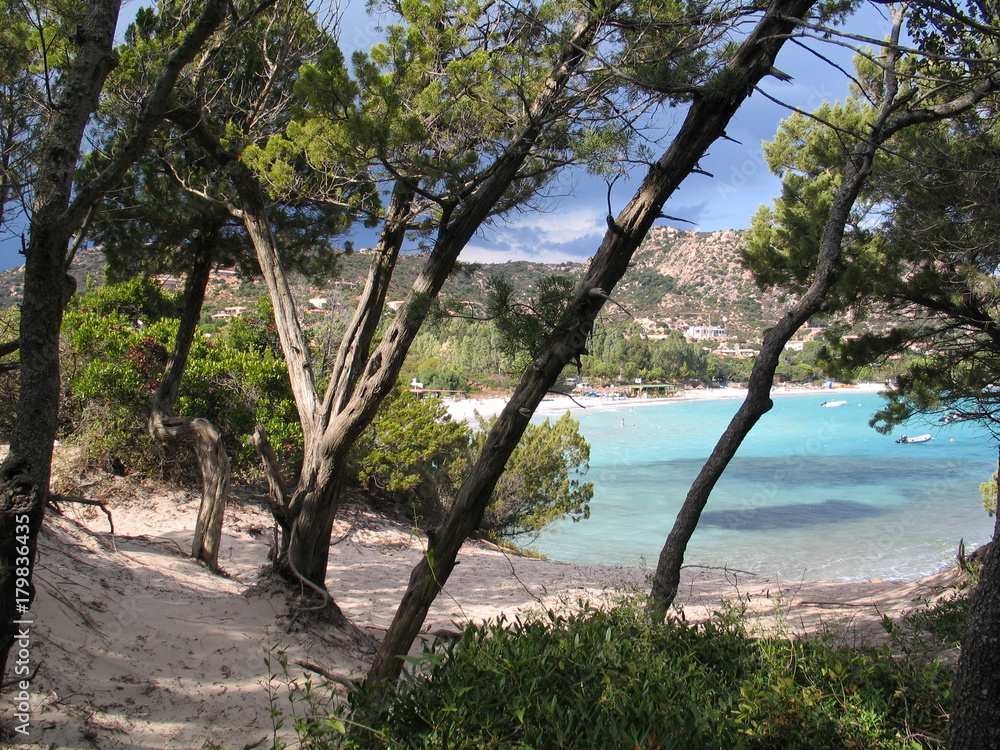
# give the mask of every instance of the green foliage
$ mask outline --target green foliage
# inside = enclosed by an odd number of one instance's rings
[[[465,384],[464,380],[460,374],[454,370],[446,369],[442,370],[432,366],[427,366],[420,369],[418,373],[419,381],[423,383],[424,387],[428,389],[437,390],[454,391],[465,390]]]
[[[248,276],[258,272],[253,248],[241,222],[229,209],[231,186],[229,176],[204,153],[186,127],[177,127],[168,120],[156,132],[146,151],[96,213],[92,232],[109,259],[109,276],[119,281],[141,273],[186,272],[198,258],[211,258],[216,264],[239,265]],[[194,100],[205,110],[204,123],[217,129],[220,140],[235,156],[244,147],[283,130],[291,115],[290,93],[300,67],[321,52],[330,40],[302,0],[279,0],[248,12],[239,27],[213,47],[213,52],[200,66],[196,75],[182,77],[173,94],[179,108]],[[149,71],[175,49],[198,7],[167,0],[154,7],[140,8],[117,52],[119,59],[101,107],[102,136],[110,141],[88,154],[87,169],[100,170],[123,138],[136,101],[148,83]],[[281,235],[281,255],[286,267],[311,275],[334,272],[339,254],[330,241],[350,223],[341,207],[300,199],[268,205],[269,219],[276,234]],[[288,169],[302,168],[302,164],[291,164]]]
[[[544,348],[550,335],[558,328],[566,311],[575,284],[568,277],[552,275],[538,279],[533,297],[526,300],[517,298],[513,285],[502,275],[492,275],[489,280],[488,313],[500,335],[503,348],[507,355],[520,363],[520,370]]]
[[[343,748],[696,748],[700,750],[856,748],[871,750],[913,750],[927,746],[919,738],[942,734],[950,686],[946,671],[938,664],[893,655],[887,650],[839,650],[822,641],[750,636],[737,616],[729,615],[696,625],[677,620],[655,625],[634,605],[624,604],[605,612],[589,609],[568,617],[549,614],[541,618],[468,627],[459,641],[420,656],[412,673],[383,701],[363,688],[351,694],[349,718],[362,727],[349,734]]]
[[[841,104],[824,104],[815,112],[816,120],[797,113],[783,121],[773,142],[765,144],[765,157],[772,172],[782,177],[782,193],[771,208],[762,206],[753,218],[742,260],[762,288],[778,287],[800,293],[810,284],[818,257],[817,252],[835,193],[839,186],[846,156],[859,139],[846,137],[844,133],[864,133],[872,111],[855,100]],[[831,310],[841,309],[857,298],[864,272],[879,256],[878,244],[861,227],[867,204],[863,200],[852,219],[853,230],[844,238],[844,256],[852,262],[844,264],[844,274],[829,298]],[[833,123],[838,129],[829,128],[825,123]]]
[[[63,330],[65,345],[71,354],[64,373],[68,381],[67,402],[62,412],[63,421],[71,424],[76,436],[85,446],[86,460],[102,464],[129,454],[141,459],[145,468],[151,468],[150,440],[143,430],[176,328],[176,300],[163,293],[159,285],[149,279],[137,278],[119,285],[108,285],[81,297],[74,298],[64,317]]]
[[[677,291],[677,284],[673,277],[663,274],[651,267],[637,267],[630,270],[621,291],[615,295],[616,299],[631,309],[655,309],[664,297]]]
[[[897,641],[904,641],[908,650],[935,650],[956,648],[960,645],[970,610],[971,600],[970,592],[966,589],[954,592],[930,603],[925,602],[905,615],[902,620],[902,626],[892,630]]]
[[[450,504],[450,497],[481,450],[495,418],[484,421],[475,433],[467,425],[451,420],[444,404],[435,398],[420,399],[398,388],[380,409],[371,426],[362,435],[350,453],[349,472],[362,487],[409,510],[414,510],[426,517],[439,513]],[[497,486],[480,529],[501,538],[536,531],[556,520],[570,515],[576,521],[587,517],[594,486],[579,479],[588,470],[589,446],[579,432],[579,423],[566,414],[558,420],[529,425]]]
[[[256,450],[245,440],[258,422],[264,426],[285,470],[293,473],[301,463],[302,449],[302,433],[283,357],[271,348],[243,348],[223,335],[214,339],[196,338],[185,373],[181,396],[176,405],[181,416],[200,416],[211,420],[225,435],[236,475],[256,475],[258,464]]]
[[[497,376],[520,372],[517,368],[519,358],[517,354],[512,354],[503,343],[501,334],[492,323],[469,319],[465,317],[445,317],[444,319],[429,321],[418,335],[410,350],[407,369],[407,377],[415,377],[428,388],[446,387],[430,383],[444,383],[450,388],[456,386],[465,391],[469,379],[482,380]],[[438,379],[443,374],[445,381]]]
[[[984,508],[991,517],[996,513],[998,504],[997,502],[998,490],[997,473],[995,472],[992,478],[988,481],[981,484],[980,487],[982,498]]]
[[[438,399],[419,399],[411,393],[397,388],[383,403],[375,419],[353,446],[349,457],[349,470],[359,483],[369,491],[391,497],[404,506],[417,505],[424,514],[434,512],[440,505],[441,499],[450,489],[451,480],[447,467],[468,449],[472,431],[464,424],[451,420],[443,403]]]
[[[270,750],[286,750],[290,746],[277,736],[288,724],[300,740],[295,746],[301,750],[319,750],[336,746],[340,738],[346,734],[346,723],[337,717],[337,697],[326,683],[316,684],[307,676],[301,680],[290,675],[287,653],[283,648],[273,645],[268,648],[265,660],[268,676],[265,686],[269,700],[273,739]],[[287,710],[281,707],[287,697]],[[250,750],[251,746],[247,745],[243,750]]]
[[[68,403],[63,415],[78,440],[85,446],[85,460],[101,464],[115,458],[131,470],[154,471],[157,453],[145,429],[155,393],[177,331],[176,298],[165,294],[153,280],[141,278],[106,286],[74,300],[66,314],[63,328],[67,357]],[[293,463],[301,453],[302,438],[283,360],[279,355],[273,323],[261,316],[269,314],[266,306],[257,314],[234,321],[232,338],[224,334],[210,339],[196,335],[177,405],[178,415],[209,418],[223,433],[236,471],[255,471],[255,452],[244,440],[258,422],[264,424],[281,458]]]
[[[646,380],[684,382],[694,379],[703,380],[711,377],[708,357],[700,345],[687,342],[683,335],[675,331],[670,332],[665,339],[648,339],[639,326],[624,327],[603,327],[596,330],[588,346],[591,355],[582,357],[582,374],[587,377],[606,380],[642,378]]]
[[[566,413],[553,423],[548,418],[540,424],[529,424],[495,489],[480,528],[499,536],[509,536],[537,532],[550,523],[567,516],[576,521],[589,518],[589,502],[593,495],[593,484],[580,479],[589,469],[590,446],[579,432],[579,422]],[[457,463],[452,472],[458,477],[462,476],[468,464],[478,455],[496,418],[492,418],[484,421],[472,440],[472,450],[465,461]]]
[[[20,229],[10,225],[31,201],[27,187],[37,163],[36,149],[41,142],[40,129],[44,121],[45,85],[54,81],[59,65],[65,61],[65,47],[70,36],[65,32],[78,22],[79,7],[64,3],[62,8],[42,2],[28,4],[17,0],[0,0],[0,18],[4,19],[0,33],[0,121],[4,122],[0,134],[0,151],[3,165],[0,180],[0,228],[6,233],[20,233]],[[46,81],[45,74],[53,76]]]
[[[992,101],[943,122],[931,122],[897,132],[875,158],[871,173],[844,230],[842,274],[829,301],[829,310],[850,309],[854,321],[872,320],[872,330],[856,340],[830,342],[826,367],[833,377],[848,377],[863,371],[880,373],[895,382],[872,425],[884,432],[914,416],[961,410],[997,434],[993,388],[1000,370],[995,312],[1000,298],[998,237],[1000,166],[996,160],[998,138]],[[764,208],[755,217],[744,259],[759,283],[800,292],[812,281],[820,232],[848,152],[874,116],[870,103],[883,95],[885,68],[860,56],[851,100],[841,105],[823,105],[816,121],[797,115],[786,120],[765,153],[772,170],[783,177],[783,192],[772,209]],[[929,54],[906,55],[899,63],[899,101],[910,107],[967,94],[979,70],[995,70],[996,40],[979,25],[984,18],[996,19],[996,9],[978,3],[948,9],[913,6],[907,9],[908,29],[915,47]],[[964,11],[982,17],[974,23],[961,16]]]

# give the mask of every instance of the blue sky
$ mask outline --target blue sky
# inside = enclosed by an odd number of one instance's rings
[[[726,131],[734,141],[717,141],[700,164],[712,177],[696,174],[689,176],[665,207],[664,213],[687,220],[683,222],[660,221],[664,224],[701,231],[746,228],[760,204],[769,203],[780,189],[779,181],[768,170],[762,156],[762,142],[772,138],[782,118],[789,112],[755,91]],[[509,260],[532,260],[540,262],[582,261],[594,253],[605,230],[609,190],[604,182],[581,173],[568,173],[553,191],[558,196],[543,203],[541,211],[517,214],[482,230],[461,255],[466,262],[503,262]],[[823,102],[845,98],[848,82],[843,74],[795,45],[786,44],[775,67],[793,77],[788,83],[770,77],[761,85],[770,96],[809,111]],[[378,21],[365,15],[365,0],[348,0],[343,6],[340,41],[347,54],[354,49],[365,49],[379,39]],[[889,27],[877,11],[869,7],[852,25],[868,36],[882,37]],[[0,237],[0,271],[22,264],[19,238]],[[638,171],[632,179],[620,179],[610,194],[612,210],[617,212],[630,198],[641,175]],[[809,41],[810,45],[849,69],[850,53],[832,45]],[[667,134],[682,121],[683,111],[664,109],[655,126]],[[351,237],[359,248],[372,244],[375,235],[360,230]],[[129,19],[138,5],[132,2],[125,11]]]

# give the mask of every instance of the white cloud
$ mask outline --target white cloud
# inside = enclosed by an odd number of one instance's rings
[[[557,264],[568,262],[578,263],[586,261],[588,257],[581,257],[580,255],[549,248],[529,248],[518,243],[517,245],[504,247],[488,247],[480,245],[467,245],[463,251],[460,260],[467,263],[498,264],[510,261],[526,261],[538,263]]]
[[[540,213],[522,217],[508,222],[506,226],[518,230],[527,230],[535,232],[540,241],[555,244],[565,244],[577,241],[586,237],[603,234],[607,225],[604,217],[600,211],[589,207],[582,207],[570,210],[557,209],[551,213]]]

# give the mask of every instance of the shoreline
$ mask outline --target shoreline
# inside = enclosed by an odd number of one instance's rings
[[[535,415],[553,415],[568,411],[591,409],[614,410],[618,408],[709,400],[744,399],[748,392],[747,388],[689,388],[669,397],[636,398],[603,396],[585,396],[553,395],[545,397],[535,411]],[[444,400],[451,419],[472,424],[477,424],[476,413],[481,417],[487,418],[499,415],[508,402],[508,397],[494,397],[485,399],[468,398],[454,401]],[[862,383],[851,386],[838,386],[833,388],[798,386],[773,386],[771,396],[815,395],[823,393],[844,394],[878,393],[886,387],[880,383]]]
[[[629,411],[642,406],[656,406],[674,403],[744,399],[748,392],[746,388],[700,388],[682,391],[673,396],[658,398],[618,398],[607,396],[575,398],[558,395],[547,396],[536,410],[535,415],[541,418],[558,417],[567,412],[574,416],[587,409],[603,412]],[[881,570],[870,571],[866,574],[859,571],[831,575],[820,571],[793,573],[786,575],[770,570],[759,570],[751,566],[744,573],[764,579],[818,582],[825,581],[848,585],[873,582],[905,585],[942,574],[953,566],[954,560],[950,557],[939,565],[910,566],[905,569],[891,573]],[[829,401],[849,400],[853,397],[878,393],[886,389],[882,383],[862,383],[856,385],[831,388],[817,387],[774,386],[771,390],[772,397],[827,396]],[[448,404],[448,411],[453,419],[464,421],[474,427],[478,426],[475,416],[490,417],[499,414],[508,402],[507,398],[494,397],[487,399],[467,399]],[[634,562],[619,560],[603,561],[589,556],[573,562],[575,557],[547,557],[553,563],[593,565],[602,565],[610,568],[635,566]],[[706,561],[691,558],[695,567]]]

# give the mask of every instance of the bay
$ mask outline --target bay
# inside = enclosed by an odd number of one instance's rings
[[[982,508],[979,486],[996,468],[995,441],[971,423],[916,422],[885,436],[868,427],[868,420],[883,400],[872,392],[824,392],[774,396],[775,407],[756,425],[713,492],[687,552],[685,563],[736,569],[787,579],[912,579],[938,571],[953,562],[960,538],[970,551],[990,538],[994,522]],[[634,402],[572,410],[593,450],[587,479],[596,485],[589,519],[580,522],[560,521],[546,528],[531,545],[554,560],[653,567],[689,486],[742,401],[738,399],[705,399],[644,404]],[[935,439],[923,444],[896,444],[895,438],[905,432],[911,435],[931,433]],[[845,405],[828,408],[822,402],[846,398]]]

